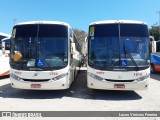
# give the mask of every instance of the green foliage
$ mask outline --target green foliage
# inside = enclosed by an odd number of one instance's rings
[[[79,42],[82,47],[82,44],[85,39],[86,36],[87,38],[87,33],[85,31],[75,28],[77,29],[73,29],[74,32],[76,37],[77,37],[77,39]]]
[[[156,41],[159,40],[160,40],[160,27],[158,26],[152,26],[149,30],[150,36],[153,36]]]

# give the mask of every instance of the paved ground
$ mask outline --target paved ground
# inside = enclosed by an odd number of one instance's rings
[[[160,74],[152,74],[151,76],[149,89],[148,90],[136,91],[115,91],[99,90],[95,90],[91,91],[87,89],[86,84],[86,71],[84,70],[80,71],[75,81],[72,85],[70,89],[66,90],[54,91],[43,91],[25,90],[15,89],[11,88],[10,84],[9,77],[3,78],[0,79],[0,111],[160,111]],[[146,120],[158,120],[158,118],[137,118],[135,119]],[[122,118],[120,118],[94,118],[94,120],[105,119],[111,119],[118,120]],[[81,120],[83,118],[76,118],[77,120]],[[62,118],[57,118],[60,119],[64,119]],[[90,119],[92,118],[88,118],[86,119]]]

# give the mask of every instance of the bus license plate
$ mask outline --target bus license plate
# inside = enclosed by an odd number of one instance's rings
[[[114,88],[125,88],[125,85],[123,84],[116,84],[115,83]]]
[[[31,88],[41,88],[41,84],[31,84]]]

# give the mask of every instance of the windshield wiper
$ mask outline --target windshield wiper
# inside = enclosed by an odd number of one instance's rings
[[[89,59],[89,61],[93,66],[94,64],[94,62],[93,61]]]
[[[50,66],[51,70],[53,70],[51,65],[49,64],[45,58],[45,57],[39,50],[39,31],[40,29],[38,24],[37,29],[37,34],[36,41],[37,39],[36,44],[36,60],[40,55],[42,57],[48,66],[49,68]]]
[[[113,66],[115,62],[114,59],[116,55],[115,53],[116,51],[115,47],[113,50],[112,56],[113,55],[111,64],[109,65]]]
[[[137,71],[139,70],[139,67],[130,53],[126,48],[124,48],[124,52],[125,52],[125,54],[127,54],[132,61],[135,66]],[[125,46],[124,46],[125,47]]]

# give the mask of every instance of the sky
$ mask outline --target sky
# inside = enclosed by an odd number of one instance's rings
[[[0,0],[0,32],[6,33],[7,34],[11,34],[14,23],[18,23],[30,21],[38,21],[42,20],[57,21],[67,22],[73,28],[77,28],[84,31],[88,32],[88,28],[89,24],[96,21],[109,20],[134,20],[143,21],[147,23],[149,27],[149,28],[153,25],[157,23],[158,23],[159,26],[159,15],[156,11],[160,11],[160,0]]]

